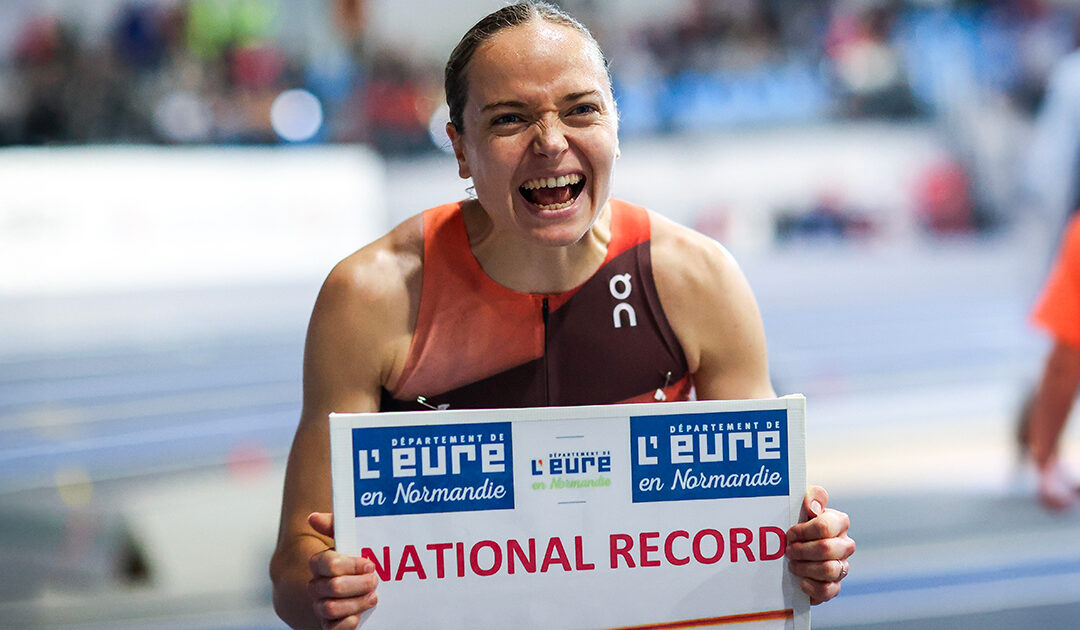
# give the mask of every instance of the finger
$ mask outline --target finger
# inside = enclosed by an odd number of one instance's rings
[[[806,578],[821,582],[838,582],[845,578],[850,566],[846,560],[830,560],[822,562],[798,561],[789,561],[789,570],[795,575],[802,578]]]
[[[787,545],[785,553],[789,560],[819,562],[835,560],[846,560],[855,552],[855,541],[846,535],[837,537],[822,539],[806,542],[798,542]]]
[[[375,606],[377,602],[377,593],[372,592],[362,597],[346,598],[342,599],[330,598],[316,600],[313,604],[314,613],[322,620],[329,621],[344,619],[349,616],[358,615],[364,611]]]
[[[312,555],[309,559],[309,568],[314,577],[332,577],[346,575],[360,575],[374,572],[374,563],[370,560],[364,558],[345,555],[333,549],[329,549]]]
[[[360,615],[352,615],[342,619],[330,621],[325,621],[322,623],[322,627],[327,630],[356,630],[360,625]]]
[[[788,542],[809,541],[840,536],[846,533],[850,525],[850,519],[846,513],[830,509],[826,509],[822,514],[808,521],[799,523],[791,527],[787,533]]]
[[[322,627],[326,630],[354,630],[359,627],[360,619],[359,615],[352,615],[338,620],[321,622]]]
[[[817,486],[809,486],[803,500],[802,513],[800,517],[800,521],[804,521],[812,519],[822,514],[828,503],[829,497],[828,493],[823,487]]]
[[[841,587],[841,582],[821,582],[805,578],[800,581],[800,589],[808,595],[812,605],[816,605],[827,601],[835,597],[840,593]]]
[[[332,538],[334,537],[334,533],[333,514],[326,512],[314,512],[308,515],[308,523],[317,533]]]
[[[364,596],[375,590],[378,584],[378,577],[373,572],[361,575],[345,575],[328,578],[324,577],[317,577],[308,582],[308,590],[313,599],[330,598],[344,598]]]

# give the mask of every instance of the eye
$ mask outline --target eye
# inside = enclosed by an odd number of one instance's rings
[[[583,103],[574,106],[570,111],[570,115],[587,115],[600,112],[599,107],[591,103]]]
[[[512,113],[506,113],[495,117],[492,121],[492,126],[504,126],[511,125],[523,122],[523,119],[520,115]]]

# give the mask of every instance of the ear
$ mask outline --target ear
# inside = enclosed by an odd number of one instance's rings
[[[463,179],[469,179],[471,176],[471,172],[468,166],[464,151],[463,139],[461,135],[457,130],[455,125],[451,122],[447,122],[445,129],[448,136],[451,142],[453,150],[459,166],[459,177]]]

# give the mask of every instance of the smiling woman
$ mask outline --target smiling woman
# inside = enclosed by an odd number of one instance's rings
[[[525,291],[535,290],[537,279],[528,271],[543,265],[549,274],[553,263],[560,272],[558,278],[549,275],[540,290],[553,292],[569,290],[589,276],[606,251],[607,224],[595,225],[605,214],[618,147],[616,111],[605,61],[594,41],[576,27],[537,18],[505,29],[475,47],[466,71],[461,76],[467,93],[459,114],[453,111],[447,128],[458,162],[460,177],[473,179],[480,211],[466,209],[466,223],[472,236],[484,235],[475,251],[484,270],[505,286]],[[552,245],[568,248],[553,257]],[[447,85],[448,95],[460,91],[459,86]]]
[[[334,551],[327,415],[333,412],[366,412],[424,408],[489,408],[688,400],[693,390],[702,400],[774,397],[768,374],[763,328],[753,295],[734,261],[718,243],[641,207],[610,197],[614,168],[619,151],[617,114],[604,55],[585,27],[549,4],[527,2],[497,10],[468,31],[445,68],[450,121],[447,127],[461,177],[473,180],[477,198],[427,209],[339,263],[329,275],[313,310],[305,353],[303,410],[288,464],[278,546],[271,564],[277,613],[296,627],[353,628],[376,601],[377,572],[369,559],[346,556]],[[786,547],[791,569],[814,604],[836,596],[854,548],[845,514],[827,508],[824,489],[812,488],[803,503],[809,519],[788,531]]]

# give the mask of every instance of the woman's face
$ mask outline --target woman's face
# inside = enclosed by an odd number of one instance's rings
[[[617,117],[606,70],[596,46],[576,30],[541,20],[536,20],[502,30],[477,49],[466,70],[468,90],[463,113],[464,131],[448,126],[462,178],[472,177],[477,197],[499,234],[514,234],[546,245],[565,246],[579,241],[601,214],[608,201],[614,161],[618,151]]]

